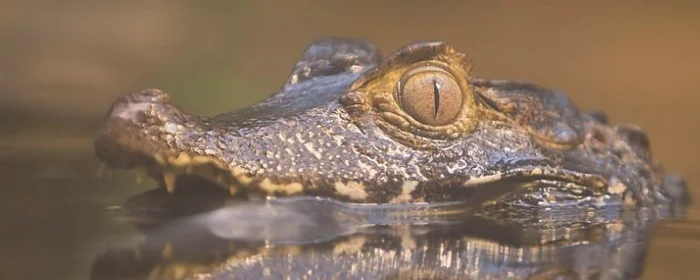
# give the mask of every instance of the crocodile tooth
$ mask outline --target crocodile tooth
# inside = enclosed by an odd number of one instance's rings
[[[164,155],[158,154],[156,154],[153,156],[156,161],[159,165],[163,165],[167,164],[167,160]]]
[[[169,193],[173,193],[175,190],[176,173],[172,171],[167,171],[167,170],[163,172],[163,178],[166,188]]]
[[[142,185],[144,181],[144,175],[146,174],[145,167],[141,166],[140,166],[135,169],[135,178],[138,185]]]
[[[164,246],[162,253],[162,258],[166,260],[172,259],[173,255],[173,246],[171,241],[167,241],[165,245]]]
[[[137,260],[143,260],[143,256],[141,250],[140,251],[139,247],[137,247],[133,249],[134,258]]]
[[[103,163],[102,162],[98,171],[97,176],[99,178],[103,178],[104,172],[105,172],[106,164]]]
[[[102,163],[99,169],[97,174],[98,178],[102,179],[106,179],[111,178],[112,173],[112,169],[107,167],[104,163]]]
[[[229,188],[230,195],[233,196],[238,192],[238,188],[234,185],[230,185]]]

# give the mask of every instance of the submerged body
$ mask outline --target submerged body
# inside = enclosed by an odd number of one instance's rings
[[[95,143],[96,154],[107,166],[121,168],[143,168],[171,192],[177,192],[179,176],[196,176],[227,189],[233,195],[250,199],[285,196],[320,196],[353,203],[424,203],[460,201],[480,206],[492,202],[512,201],[550,205],[587,202],[596,204],[651,205],[683,197],[683,181],[666,175],[651,155],[646,134],[637,127],[610,124],[604,115],[582,113],[564,94],[524,82],[481,80],[470,76],[471,64],[465,55],[438,41],[416,43],[403,48],[384,60],[372,44],[356,40],[331,38],[320,40],[309,47],[282,89],[256,105],[211,117],[195,116],[181,111],[171,103],[166,93],[153,89],[131,94],[117,100],[108,112],[108,118]]]

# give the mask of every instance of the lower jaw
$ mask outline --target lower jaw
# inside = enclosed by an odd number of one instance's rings
[[[312,194],[304,193],[300,183],[292,183],[297,186],[295,191],[275,191],[271,192],[259,186],[262,181],[244,173],[241,168],[230,168],[224,163],[213,157],[180,153],[179,155],[167,157],[157,155],[140,165],[137,169],[146,171],[149,176],[155,179],[163,189],[174,198],[197,196],[207,194],[213,194],[208,199],[214,204],[230,199],[248,201],[259,201],[282,196],[313,196],[319,194]],[[513,178],[485,184],[480,186],[473,186],[464,189],[465,193],[455,195],[455,201],[473,208],[487,204],[492,204],[506,200],[515,201],[523,197],[521,193],[543,186],[552,186],[556,189],[566,189],[565,185],[574,183],[562,181],[523,179]],[[579,192],[574,194],[560,195],[553,200],[545,195],[539,197],[531,196],[535,202],[529,204],[538,204],[546,206],[552,206],[558,204],[563,199],[575,202],[591,195]],[[409,206],[421,204],[408,202]],[[578,190],[586,190],[582,185]]]

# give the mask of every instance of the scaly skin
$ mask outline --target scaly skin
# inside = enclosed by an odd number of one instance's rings
[[[119,98],[109,110],[106,123],[95,142],[96,155],[108,166],[118,168],[143,168],[171,192],[178,188],[178,176],[200,176],[227,189],[233,194],[251,198],[270,196],[322,196],[353,203],[422,203],[461,201],[476,205],[497,201],[513,200],[552,205],[585,200],[601,204],[650,205],[676,198],[683,192],[682,180],[666,176],[651,156],[647,135],[637,127],[608,124],[602,114],[584,114],[563,94],[524,82],[479,80],[470,76],[471,65],[467,57],[443,42],[435,41],[416,43],[401,49],[383,61],[375,47],[366,42],[348,39],[330,38],[320,40],[309,47],[281,90],[256,105],[211,117],[202,117],[183,112],[171,103],[167,94],[157,89],[146,90]],[[427,86],[408,80],[416,70],[427,73],[422,81]]]
[[[163,91],[153,89],[127,95],[115,101],[95,142],[96,155],[108,166],[118,168],[144,168],[171,194],[162,200],[163,188],[132,199],[137,208],[159,208],[158,201],[178,212],[186,207],[172,201],[196,197],[217,210],[180,220],[148,232],[136,252],[115,249],[99,257],[93,265],[92,278],[165,279],[328,279],[333,277],[376,279],[492,279],[606,278],[640,278],[650,230],[658,219],[676,215],[672,202],[688,200],[683,180],[666,174],[652,158],[646,134],[638,127],[610,124],[603,113],[582,113],[564,94],[523,82],[472,79],[468,59],[441,41],[411,44],[384,60],[372,44],[350,39],[331,38],[320,40],[309,47],[281,90],[256,105],[211,117],[196,116],[180,111]],[[343,202],[360,203],[379,214],[380,207],[402,204],[439,209],[446,206],[439,202],[462,202],[457,207],[475,210],[425,217],[426,210],[386,214],[390,221],[333,208],[327,205],[351,205]],[[251,206],[237,199],[232,206],[217,209],[224,199],[205,185],[221,186],[235,197],[253,200],[267,196],[323,196],[341,204],[324,204],[314,199],[278,206],[279,199]],[[221,236],[214,233],[219,226],[236,233],[253,230],[242,236]],[[301,222],[284,215],[302,214]],[[275,214],[258,216],[257,211],[271,211]],[[628,206],[633,211],[608,211]]]

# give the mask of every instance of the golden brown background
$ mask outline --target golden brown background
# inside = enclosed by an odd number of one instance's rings
[[[18,279],[50,276],[66,279],[86,279],[93,255],[107,246],[106,241],[127,230],[127,225],[115,225],[103,206],[120,203],[127,196],[147,187],[113,187],[125,175],[99,180],[94,177],[98,166],[92,155],[91,138],[113,98],[137,89],[156,87],[164,89],[185,109],[206,115],[248,105],[277,90],[308,43],[323,35],[362,37],[375,41],[386,55],[414,40],[441,39],[471,56],[477,77],[527,80],[567,92],[582,109],[604,109],[615,122],[639,124],[649,132],[655,156],[671,171],[685,175],[693,193],[700,196],[700,172],[697,161],[700,142],[700,4],[687,1],[361,1],[212,1],[24,1],[0,1],[0,173],[5,179],[0,189],[0,279]],[[700,231],[663,227],[661,231],[672,232],[652,240],[645,278],[695,278],[700,271]]]

